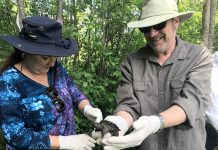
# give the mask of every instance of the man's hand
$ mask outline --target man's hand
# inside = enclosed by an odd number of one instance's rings
[[[105,144],[104,149],[106,150],[119,149],[123,149],[140,145],[143,141],[146,138],[151,134],[155,133],[156,132],[160,129],[161,123],[159,117],[155,116],[143,116],[133,123],[134,131],[128,135],[116,137],[115,136],[103,139],[101,143]]]
[[[119,134],[119,136],[124,135],[128,129],[128,124],[127,122],[123,117],[119,116],[108,116],[103,120],[109,121],[113,123],[120,129]],[[101,144],[101,141],[102,139],[111,137],[111,135],[112,134],[108,133],[105,135],[101,135],[103,134],[99,131],[93,131],[92,133],[92,137],[97,140],[97,143],[100,144]]]
[[[117,125],[117,127],[121,130],[119,132],[119,136],[124,135],[128,129],[128,123],[127,122],[123,117],[119,116],[107,116],[104,120],[110,121],[111,122]]]

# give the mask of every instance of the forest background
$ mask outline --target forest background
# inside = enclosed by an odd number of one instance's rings
[[[6,34],[13,35],[18,33],[19,29],[17,25],[16,20],[22,19],[22,17],[27,16],[40,15],[62,20],[64,36],[72,38],[78,41],[79,45],[79,49],[78,54],[67,58],[60,58],[69,73],[74,79],[78,86],[93,103],[97,107],[101,109],[104,117],[112,113],[115,108],[116,90],[119,82],[120,72],[119,65],[127,54],[146,44],[143,35],[136,28],[135,30],[127,28],[127,23],[134,20],[137,20],[140,14],[140,10],[144,0],[57,0],[0,0],[0,34]],[[183,12],[191,10],[195,11],[194,17],[182,23],[178,31],[178,36],[184,40],[194,43],[205,45],[213,52],[218,50],[218,17],[217,0],[178,0],[179,11]],[[86,119],[84,116],[77,112],[76,117],[77,129],[78,133],[88,133],[90,134],[94,127],[92,123]],[[0,63],[2,63],[6,57],[13,49],[9,46],[1,41],[0,42]],[[0,142],[0,149],[3,149],[4,141],[1,137]],[[95,149],[101,149],[100,147]]]

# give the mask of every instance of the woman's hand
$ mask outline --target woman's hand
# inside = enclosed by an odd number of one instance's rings
[[[98,122],[102,121],[103,118],[101,110],[98,108],[93,108],[91,105],[87,104],[89,105],[85,105],[84,109],[83,112],[84,110],[84,115],[90,120],[96,123],[100,123]]]
[[[81,150],[93,150],[91,149],[95,147],[95,145],[96,141],[92,138],[85,134],[80,134],[76,135],[62,136],[59,136],[60,149],[64,149],[67,150],[65,149]]]

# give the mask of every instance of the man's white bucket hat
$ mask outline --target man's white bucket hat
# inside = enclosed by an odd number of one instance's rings
[[[145,0],[145,2],[141,12],[141,14],[138,21],[129,22],[127,25],[128,27],[133,28],[140,28],[152,26],[160,23],[175,17],[179,17],[180,21],[181,22],[182,22],[192,17],[192,16],[194,12],[192,11],[185,12],[181,13],[178,12],[178,9],[177,5],[176,0]]]

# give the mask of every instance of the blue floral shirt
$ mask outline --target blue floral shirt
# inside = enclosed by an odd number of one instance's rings
[[[49,81],[50,86],[55,86],[58,92],[58,96],[64,101],[65,105],[65,109],[63,112],[59,113],[55,108],[50,97],[46,94],[45,90],[47,87],[36,82],[27,77],[14,67],[10,67],[0,74],[0,123],[4,138],[5,138],[8,144],[8,149],[50,149],[50,144],[49,135],[71,135],[76,134],[75,128],[74,111],[74,107],[78,108],[78,105],[82,100],[87,99],[80,91],[76,86],[73,80],[67,74],[65,70],[61,65],[62,64],[57,63],[54,67],[50,69],[48,73]]]

